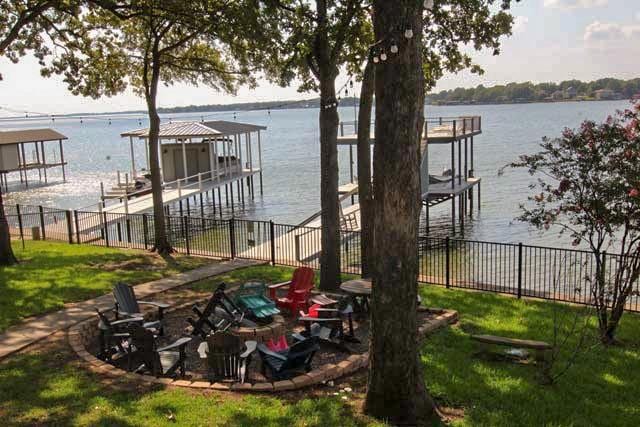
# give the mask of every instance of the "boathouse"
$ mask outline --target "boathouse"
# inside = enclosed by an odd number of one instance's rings
[[[263,194],[262,157],[261,132],[267,128],[259,125],[218,120],[198,122],[189,121],[160,124],[158,151],[163,185],[163,200],[166,208],[177,203],[182,211],[182,202],[188,203],[191,197],[202,206],[202,195],[210,192],[214,209],[216,192],[218,208],[223,205],[223,193],[225,203],[233,209],[234,199],[243,205],[247,196],[253,199],[255,194],[255,177],[259,182],[259,192]],[[149,180],[144,185],[145,175],[141,173],[142,169],[150,170],[149,129],[143,128],[125,132],[120,135],[130,139],[131,170],[125,174],[124,183],[118,173],[118,184],[110,190],[105,192],[103,187],[101,196],[102,206],[107,212],[118,213],[140,213],[150,210],[153,206]],[[146,168],[139,168],[135,161],[134,148],[135,141],[143,141],[145,148]],[[107,206],[105,200],[116,199],[118,203]]]
[[[28,171],[38,170],[38,179],[48,184],[48,177],[47,170],[53,168],[61,168],[63,181],[66,181],[65,162],[64,158],[63,141],[68,140],[66,136],[50,128],[43,128],[39,129],[28,129],[4,131],[0,131],[0,185],[4,185],[5,190],[8,190],[8,175],[16,172],[20,175],[20,180],[28,189],[29,183]],[[58,156],[53,151],[53,158],[47,158],[46,154],[45,145],[53,142],[58,144]],[[31,153],[31,158],[27,155]]]

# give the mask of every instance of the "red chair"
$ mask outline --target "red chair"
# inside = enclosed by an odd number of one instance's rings
[[[307,309],[310,293],[314,286],[314,272],[311,268],[305,267],[300,267],[295,270],[291,281],[270,285],[268,286],[271,299],[275,301],[278,307],[288,309],[293,314],[298,313],[298,310],[302,308]],[[287,297],[279,298],[276,295],[277,290],[288,286]]]

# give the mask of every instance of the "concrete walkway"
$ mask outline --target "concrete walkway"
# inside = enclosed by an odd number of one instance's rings
[[[23,348],[86,319],[96,315],[95,308],[105,310],[113,308],[114,300],[110,293],[102,296],[75,304],[71,307],[18,324],[7,329],[4,333],[0,334],[0,359],[5,357]],[[235,259],[230,261],[216,263],[158,280],[141,284],[135,286],[136,296],[140,299],[144,299],[152,295],[174,288],[234,270],[266,263],[261,261]]]

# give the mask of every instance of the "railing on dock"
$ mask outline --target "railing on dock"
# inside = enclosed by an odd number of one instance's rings
[[[436,117],[428,117],[424,119],[424,133],[427,138],[430,134],[437,135],[445,133],[453,139],[462,138],[466,135],[477,134],[482,132],[482,120],[481,116],[438,116]],[[358,121],[344,121],[339,124],[339,136],[352,135],[357,133],[358,125]],[[371,121],[371,125],[372,131],[375,127],[375,121]]]
[[[581,304],[589,304],[592,298],[590,284],[595,274],[595,259],[591,252],[571,249],[448,238],[425,237],[419,240],[419,281],[431,284],[505,294]],[[166,215],[165,224],[170,243],[179,252],[191,255],[225,258],[248,258],[266,261],[276,265],[320,267],[319,253],[321,248],[320,229],[261,221]],[[151,249],[154,242],[154,215],[79,211],[73,211],[37,206],[15,205],[4,207],[12,238],[28,240],[33,239],[62,241],[75,244],[88,244],[121,248]],[[341,235],[341,269],[343,273],[360,274],[360,232],[342,230]],[[605,259],[606,277],[611,281],[617,273],[621,258],[613,254],[601,254]],[[637,281],[627,303],[627,310],[640,312],[640,287]]]

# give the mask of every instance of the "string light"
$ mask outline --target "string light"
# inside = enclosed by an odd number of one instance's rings
[[[395,40],[393,39],[392,39],[390,48],[390,52],[394,54],[397,54],[399,50],[398,46]]]
[[[406,29],[404,34],[405,38],[409,39],[413,38],[413,36],[414,34],[412,29],[411,28],[407,28],[409,29]]]
[[[387,56],[385,52],[383,51],[380,56],[381,61],[385,61],[387,60]]]
[[[432,9],[434,5],[434,0],[425,0],[423,5],[425,9]]]

